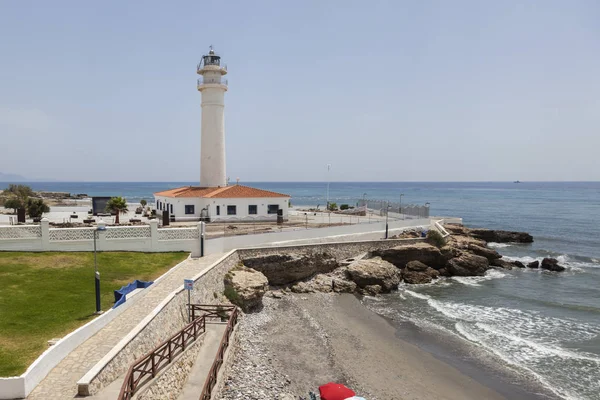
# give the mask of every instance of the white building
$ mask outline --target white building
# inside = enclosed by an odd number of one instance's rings
[[[197,73],[203,77],[198,80],[197,90],[201,93],[202,101],[200,185],[196,187],[183,187],[154,193],[156,209],[160,212],[168,211],[170,216],[177,221],[205,219],[210,221],[229,220],[277,220],[278,210],[286,220],[290,196],[260,189],[239,185],[227,186],[225,154],[224,109],[224,95],[228,88],[227,81],[222,80],[222,76],[227,74],[227,68],[221,65],[221,59],[211,48],[208,55],[203,56],[201,62],[197,67]]]

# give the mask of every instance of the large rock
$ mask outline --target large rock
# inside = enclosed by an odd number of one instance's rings
[[[496,251],[495,250],[480,246],[472,244],[468,246],[468,250],[477,255],[482,256],[486,258],[491,261],[491,260],[500,259],[502,256]]]
[[[408,263],[404,269],[403,268],[403,273],[414,272],[423,273],[429,276],[434,279],[436,279],[440,276],[440,272],[430,267],[419,261],[412,261]]]
[[[487,245],[486,241],[469,236],[465,235],[450,235],[447,240],[447,245],[453,246],[453,247],[465,249],[469,247],[470,245],[474,245],[485,248]]]
[[[243,260],[243,264],[260,272],[266,276],[270,285],[286,285],[301,280],[309,278],[319,273],[326,273],[335,270],[339,265],[336,259],[324,253],[323,254],[301,255],[272,255],[253,258]]]
[[[541,268],[544,269],[552,271],[561,272],[565,270],[566,268],[562,266],[558,265],[558,260],[554,258],[544,258],[541,263]]]
[[[489,268],[489,262],[487,258],[466,252],[463,252],[460,256],[452,259],[447,262],[446,269],[451,276],[482,276]]]
[[[511,270],[515,265],[510,261],[499,258],[500,259],[496,259],[490,260],[490,264],[495,267],[503,268],[504,269]]]
[[[527,266],[528,268],[532,268],[536,269],[539,268],[539,264],[540,264],[538,260],[535,260],[535,261],[528,263]]]
[[[520,261],[516,260],[512,262],[515,267],[521,268],[525,268],[525,265]]]
[[[264,294],[268,289],[268,279],[261,273],[252,269],[244,267],[236,267],[228,272],[224,277],[225,294],[232,303],[239,306],[245,312],[251,311],[262,306],[262,299]]]
[[[419,284],[430,283],[434,279],[438,279],[440,272],[430,267],[419,261],[410,261],[402,271],[402,277],[405,282],[411,284]]]
[[[371,256],[377,256],[393,264],[399,268],[404,268],[408,262],[415,260],[423,263],[436,269],[442,268],[446,264],[446,259],[440,250],[435,246],[425,243],[415,243],[417,244],[402,245],[390,249],[373,251]]]
[[[322,274],[318,274],[310,280],[298,282],[291,287],[291,291],[297,293],[307,293],[322,292],[327,293],[333,291],[333,278],[330,276]]]
[[[397,288],[400,281],[398,269],[395,266],[379,257],[371,258],[372,259],[359,260],[348,266],[347,272],[351,279],[361,288],[366,288],[367,286],[376,285],[381,286],[383,292],[389,292]]]
[[[433,278],[429,275],[423,272],[409,271],[408,272],[405,268],[402,273],[402,277],[406,283],[413,284],[420,284],[429,283],[431,282]]]
[[[529,234],[524,232],[506,231],[500,230],[478,229],[469,229],[469,234],[474,237],[483,240],[487,242],[508,243],[529,243],[533,242],[533,237]]]

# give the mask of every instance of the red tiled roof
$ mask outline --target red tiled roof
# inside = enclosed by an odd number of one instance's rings
[[[257,198],[280,197],[292,197],[288,195],[241,185],[231,185],[233,186],[219,187],[194,187],[190,186],[172,189],[154,193],[156,196],[173,197],[180,197],[187,198],[192,197],[215,198]]]

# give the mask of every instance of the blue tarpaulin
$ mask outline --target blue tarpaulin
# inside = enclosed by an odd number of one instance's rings
[[[153,284],[153,280],[148,282],[146,281],[135,280],[127,285],[122,287],[118,290],[114,290],[115,302],[112,308],[115,308],[122,304],[126,301],[126,295],[139,288],[146,288]]]

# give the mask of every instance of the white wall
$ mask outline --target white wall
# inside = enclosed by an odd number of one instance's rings
[[[105,231],[97,232],[96,247],[98,251],[125,251],[158,252],[186,251],[191,252],[194,257],[199,256],[200,249],[199,240],[199,227],[158,229],[157,220],[150,220],[150,226],[107,227]],[[94,247],[93,234],[95,228],[49,228],[48,220],[44,219],[39,227],[41,234],[36,237],[18,237],[28,234],[23,232],[23,228],[32,226],[0,227],[0,251],[93,251]]]
[[[211,221],[225,221],[238,219],[259,220],[276,220],[278,214],[268,214],[268,204],[277,204],[283,211],[284,220],[288,218],[288,211],[289,197],[261,198],[202,198],[198,197],[188,198],[172,198],[161,196],[155,196],[155,200],[168,205],[170,211],[170,204],[173,204],[173,213],[170,214],[174,215],[176,220],[183,221],[187,218],[197,220],[201,215],[201,209],[208,206]],[[236,205],[236,215],[227,215],[227,205]],[[257,205],[257,215],[252,215],[248,214],[248,205]],[[195,205],[194,214],[185,214],[185,205]],[[217,215],[217,206],[220,206],[220,215]],[[157,206],[157,214],[161,213]]]

